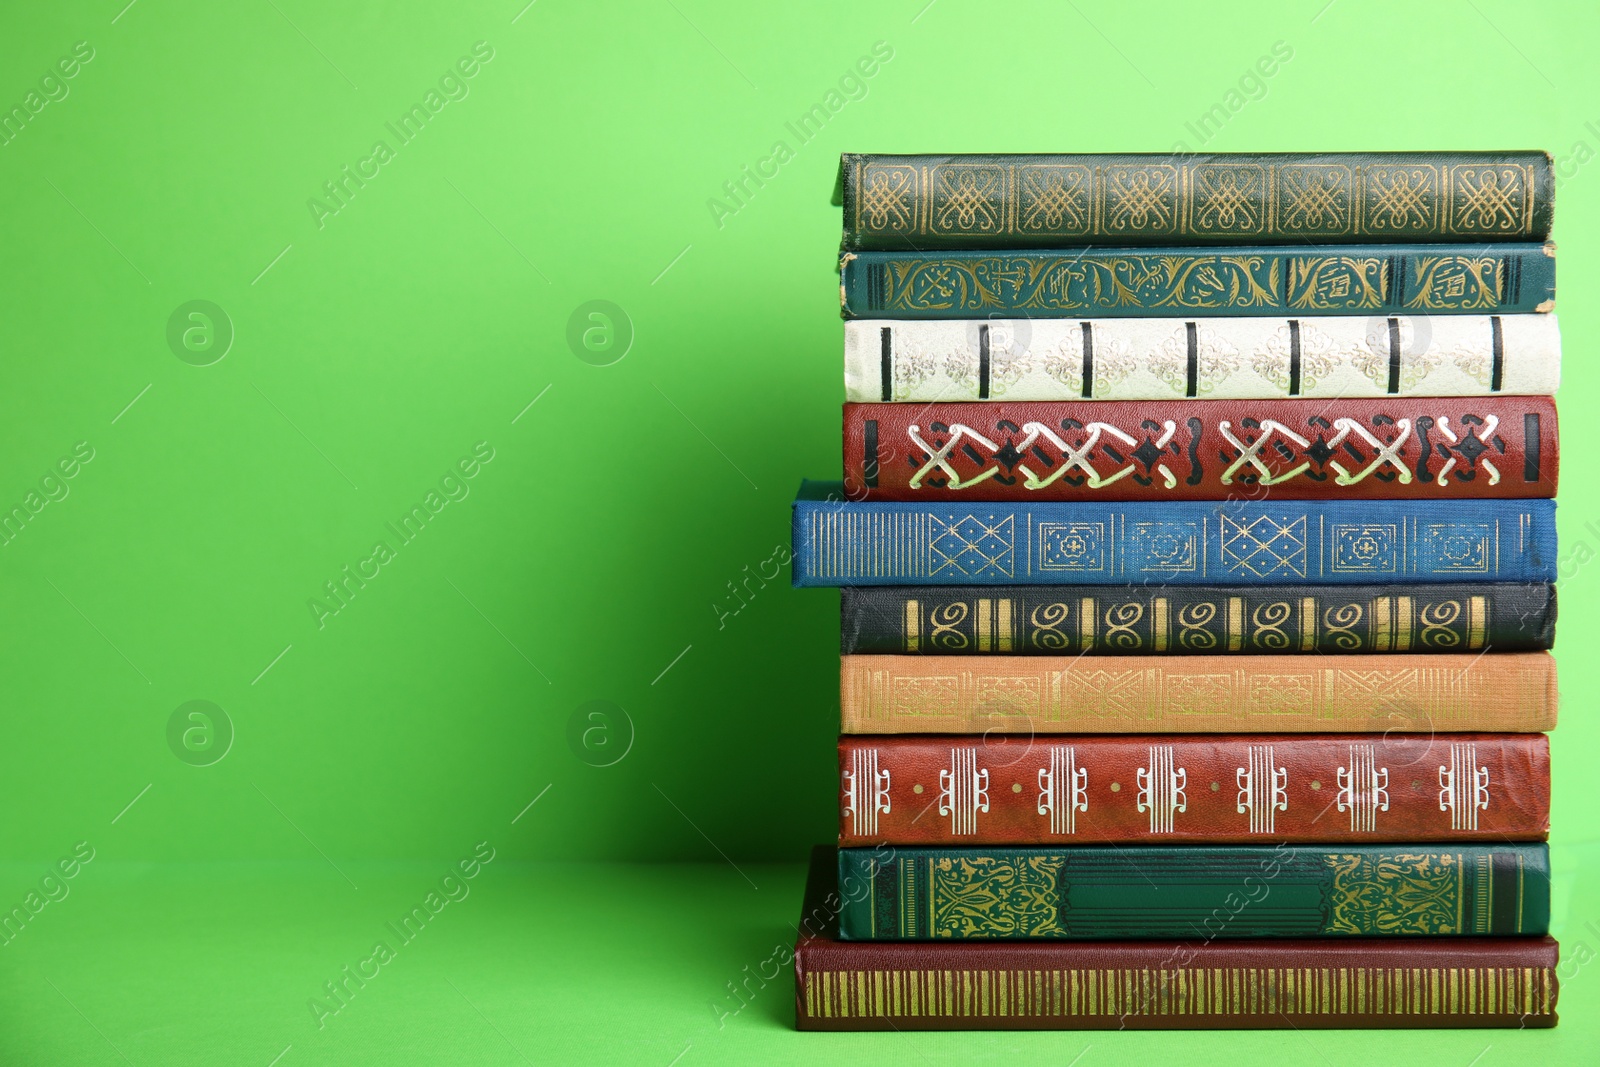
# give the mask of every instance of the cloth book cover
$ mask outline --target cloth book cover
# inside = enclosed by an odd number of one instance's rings
[[[1556,1024],[1558,944],[1548,937],[1345,938],[1229,940],[1188,933],[1179,939],[1083,941],[1039,940],[844,941],[838,937],[838,914],[871,888],[858,879],[848,897],[839,890],[835,849],[821,846],[813,850],[794,950],[796,1025],[799,1030],[837,1031],[1323,1028],[1548,1027]]]
[[[846,587],[841,590],[841,653],[846,654],[972,655],[1085,654],[1095,655],[1271,653],[1454,652],[1488,650],[1503,652],[1542,650],[1553,646],[1557,589],[1551,583],[1405,583],[1360,586],[1136,586]]]
[[[955,401],[1168,400],[1191,396],[1220,399],[1267,399],[1303,396],[1342,400],[1391,396],[1551,395],[1560,385],[1560,335],[1555,314],[1356,316],[1297,318],[1177,318],[1073,319],[853,320],[845,323],[845,400],[852,402]]]
[[[1216,656],[960,656],[850,655],[841,658],[841,728],[847,734],[947,733],[972,734],[1097,733],[1543,732],[1555,727],[1558,693],[1555,660],[1548,651],[1498,654],[1460,653],[1430,655],[1362,654],[1335,657],[1311,653]]]
[[[1216,846],[916,847],[843,848],[839,849],[840,937],[846,940],[1055,939],[1081,940],[1181,938],[1530,936],[1548,933],[1550,889],[1547,845],[1500,843],[1491,845],[1377,844]]]
[[[1163,501],[1159,509],[1104,502],[895,502],[850,500],[839,483],[803,482],[793,510],[793,581],[796,586],[871,585],[1062,585],[1371,584],[1375,582],[1551,582],[1556,578],[1555,502],[1551,500],[1259,501]]]
[[[1541,498],[1556,494],[1558,463],[1556,411],[1552,398],[1542,397],[1019,402],[845,404],[843,417],[845,492],[851,500],[1082,500],[1145,501],[1251,499],[1360,499]]]
[[[1175,247],[1151,249],[1100,247],[1000,251],[844,252],[840,259],[841,309],[844,318],[971,319],[991,315],[1038,318],[1110,318],[1252,316],[1508,314],[1552,311],[1555,293],[1555,250],[1553,244],[1478,244],[1329,246],[1285,245],[1218,248]]]
[[[1022,735],[843,737],[839,740],[840,845],[1015,845],[1188,842],[1220,844],[1543,840],[1549,825],[1550,773],[1548,739],[1542,734],[1385,733],[1337,735],[1148,735],[1140,736]]]
[[[1555,182],[1549,154],[1541,151],[1483,152],[889,155],[843,154],[834,198],[843,208],[843,247],[861,249],[1012,248],[1061,245],[1218,244],[1276,241],[1327,244],[1367,241],[1540,240],[1550,233]]]

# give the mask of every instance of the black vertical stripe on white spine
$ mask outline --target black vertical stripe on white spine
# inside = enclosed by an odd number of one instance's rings
[[[1092,322],[1085,321],[1080,323],[1082,344],[1082,376],[1081,397],[1087,399],[1093,397],[1094,381],[1094,344]]]
[[[1500,316],[1490,316],[1491,337],[1492,343],[1491,392],[1498,392],[1502,390],[1503,376],[1503,328]]]
[[[892,383],[893,379],[892,366],[893,343],[892,338],[892,327],[885,326],[880,329],[880,356],[881,398],[884,403],[892,400]]]
[[[1288,323],[1290,344],[1289,385],[1288,390],[1289,396],[1296,396],[1300,394],[1301,380],[1301,362],[1302,358],[1300,325],[1298,320],[1291,319]]]
[[[990,353],[989,330],[988,324],[981,324],[978,330],[979,352],[978,385],[978,400],[988,400],[990,391]]]
[[[1185,323],[1187,347],[1186,374],[1186,397],[1192,398],[1197,396],[1198,383],[1198,351],[1197,322],[1190,321]]]
[[[1389,351],[1387,393],[1393,395],[1399,393],[1401,361],[1401,337],[1398,319],[1391,317],[1387,321]]]

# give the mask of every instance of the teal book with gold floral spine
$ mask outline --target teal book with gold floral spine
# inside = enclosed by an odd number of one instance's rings
[[[1219,939],[1290,937],[1525,936],[1546,934],[1550,916],[1550,881],[1547,845],[1532,843],[1473,846],[1403,845],[1321,846],[986,848],[845,848],[838,853],[841,938],[848,940],[1051,939],[1083,940],[1176,938]],[[1136,790],[1154,822],[1183,804],[1185,788],[1204,789],[1202,782],[1183,783],[1180,770],[1154,761],[1123,787]],[[1336,802],[1341,812],[1387,804],[1386,773],[1368,764],[1341,767]],[[985,784],[957,765],[939,785],[939,815],[958,820],[987,800]]]
[[[994,315],[1064,318],[1259,316],[1476,314],[1495,315],[1553,310],[1555,287],[1554,246],[1546,243],[1327,246],[1269,246],[1133,248],[1101,247],[998,251],[869,251],[841,253],[841,307],[845,318],[970,319]]]

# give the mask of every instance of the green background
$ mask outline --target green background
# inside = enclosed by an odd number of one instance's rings
[[[81,40],[94,54],[0,150],[0,511],[55,493],[1,550],[0,910],[16,906],[81,841],[95,856],[0,953],[0,1063],[244,1064],[816,1061],[1133,1063],[1182,1054],[1189,1063],[1592,1063],[1600,1032],[1600,837],[1592,786],[1600,732],[1590,705],[1600,661],[1569,654],[1593,639],[1600,526],[1583,414],[1600,396],[1594,292],[1600,282],[1600,109],[1592,6],[1581,2],[994,4],[965,0],[759,5],[688,1],[409,4],[107,0],[0,14],[0,108],[20,107]],[[744,579],[783,562],[790,498],[800,478],[837,472],[841,352],[833,260],[839,216],[826,200],[840,150],[1168,151],[1546,147],[1558,156],[1561,311],[1567,346],[1561,729],[1555,736],[1555,925],[1566,946],[1561,1027],[1553,1032],[797,1036],[782,977],[741,1010],[727,991],[790,937],[806,847],[834,832],[837,596]],[[427,929],[321,1026],[308,1004],[481,841],[496,855]],[[633,342],[609,367],[579,359],[566,337],[573,310],[597,298],[622,308]],[[479,42],[493,53],[408,143],[388,130]],[[407,545],[388,531],[483,441],[493,454]],[[194,299],[218,304],[235,334],[223,359],[216,338],[169,346],[168,318]],[[333,615],[307,605],[383,540],[395,555]],[[173,712],[192,699],[216,704],[209,734],[168,743]],[[389,157],[337,204],[322,190],[382,141]],[[722,190],[786,144],[779,172],[734,202]],[[805,143],[788,126],[835,89],[839,106]],[[840,82],[879,42],[893,53],[867,80]],[[1293,57],[1261,81],[1240,80],[1281,41]],[[94,455],[63,483],[48,477],[81,441]],[[1216,103],[1226,119],[1203,140],[1190,128]]]

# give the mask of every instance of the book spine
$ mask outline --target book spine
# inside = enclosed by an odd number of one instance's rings
[[[844,940],[1049,939],[1088,940],[1161,938],[1530,936],[1546,934],[1549,917],[1549,854],[1544,844],[1289,846],[1276,846],[1016,847],[839,849],[840,938]]]
[[[1360,241],[1543,240],[1550,231],[1554,185],[1550,156],[1542,152],[1428,153],[1096,155],[846,155],[840,160],[845,247],[861,249],[1011,248],[1089,244],[1215,244],[1281,241],[1323,244]]]
[[[793,581],[796,586],[879,585],[1184,585],[1367,584],[1377,582],[1552,582],[1556,576],[1555,503],[1550,500],[1304,502],[1164,501],[1159,509],[1100,502],[926,503],[850,502],[837,484],[805,487],[793,510]]]
[[[1217,942],[1198,952],[1199,941],[1023,942],[846,942],[805,938],[796,947],[796,1028],[805,1031],[943,1031],[1447,1028],[1548,1028],[1557,1024],[1557,944],[1549,938],[1457,939],[1354,943],[1329,940]]]
[[[1548,741],[1543,734],[1387,734],[1375,735],[1078,736],[842,737],[838,746],[841,792],[839,843],[844,846],[958,845],[962,846],[1190,842],[1225,844],[1276,843],[1533,841],[1548,833],[1550,785]]]
[[[1323,398],[1341,400],[1386,396],[1552,395],[1559,388],[1561,343],[1556,315],[1512,315],[1268,318],[1139,318],[1100,320],[1055,319],[853,320],[845,324],[845,397],[850,402],[933,401],[1172,400],[1191,395],[1219,399]]]
[[[846,587],[841,594],[841,650],[842,654],[977,655],[1053,654],[1058,655],[1171,655],[1312,652],[1328,654],[1382,652],[1537,651],[1552,647],[1556,609],[1555,586],[1535,583],[1354,585],[1350,586],[1193,587],[1145,586],[992,587],[968,592],[956,587]]]
[[[1313,654],[1288,655],[1085,657],[843,656],[841,663],[841,725],[845,734],[957,733],[961,734],[1316,733],[1341,732],[1542,732],[1554,728],[1557,704],[1555,661],[1548,652],[1485,655],[1467,653],[1415,656],[1384,654],[1329,657]]]
[[[937,942],[839,940],[838,913],[871,890],[861,879],[848,895],[839,893],[837,849],[819,845],[812,853],[794,950],[797,1027],[806,1030],[936,1030],[1159,1029],[1551,1026],[1556,1022],[1558,944],[1549,937],[1458,937],[1392,940],[1347,938],[1220,940],[1191,932],[1181,940],[1043,941],[949,940]]]
[[[1498,314],[1551,311],[1555,292],[1554,246],[1548,244],[1359,246],[1337,249],[1302,246],[1258,246],[1208,250],[1189,247],[1143,250],[1098,248],[997,252],[845,252],[841,258],[841,293],[844,318],[967,319],[1014,312],[1037,318],[1124,318],[1226,315],[1279,318],[1297,315]]]
[[[1558,462],[1556,410],[1551,397],[1446,399],[1093,401],[844,405],[845,492],[852,500],[1083,500],[1144,501],[1250,499],[1548,498],[1556,495]]]

